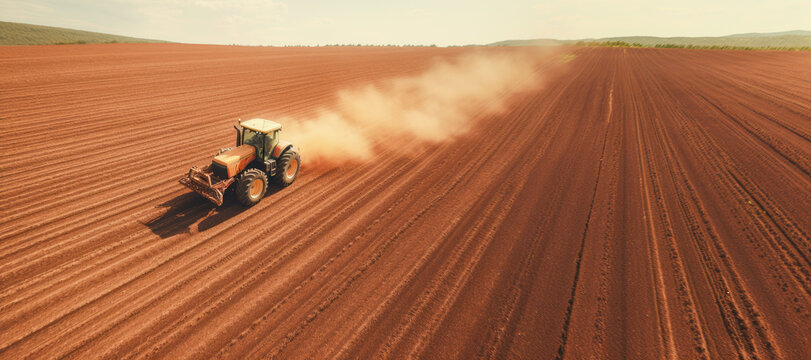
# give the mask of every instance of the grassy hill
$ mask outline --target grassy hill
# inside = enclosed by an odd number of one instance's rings
[[[64,44],[107,43],[158,43],[166,41],[145,39],[93,32],[61,28],[27,24],[8,22],[0,22],[0,45],[41,45]]]
[[[778,32],[776,33],[755,33],[739,34],[717,37],[663,37],[641,36],[614,37],[594,39],[561,40],[547,39],[517,40],[511,40],[488,44],[492,46],[533,46],[575,44],[579,42],[592,43],[622,42],[630,44],[637,44],[650,47],[668,45],[703,47],[722,46],[744,48],[763,48],[767,47],[788,48],[794,48],[811,47],[811,31],[799,31]]]

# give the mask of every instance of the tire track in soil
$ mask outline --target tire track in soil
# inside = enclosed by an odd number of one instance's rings
[[[660,348],[663,352],[663,356],[673,360],[679,357],[675,345],[670,307],[664,278],[659,249],[659,237],[651,202],[651,193],[649,185],[650,178],[648,174],[650,164],[647,153],[647,146],[643,145],[644,139],[642,135],[640,113],[635,105],[631,105],[636,111],[632,115],[635,121],[637,153],[639,157],[639,166],[641,173],[640,186],[644,195],[643,204],[643,215],[646,225],[646,237],[648,241],[649,257],[652,268],[651,274],[653,278],[655,298],[656,308],[660,329]]]
[[[616,73],[614,73],[609,88],[609,98],[605,129],[602,140],[602,147],[597,168],[597,175],[595,181],[588,212],[586,218],[579,249],[575,261],[576,267],[570,295],[565,315],[563,327],[560,338],[560,345],[557,351],[556,359],[563,359],[565,355],[572,313],[575,302],[581,270],[581,265],[593,209],[595,208],[595,201],[597,198],[597,192],[603,168],[603,162],[606,157],[606,149],[608,141],[609,126],[613,110],[613,92]]]

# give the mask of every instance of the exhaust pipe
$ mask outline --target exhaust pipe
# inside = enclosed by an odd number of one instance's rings
[[[234,128],[236,131],[236,146],[238,146],[242,145],[242,134],[239,128],[235,125]]]

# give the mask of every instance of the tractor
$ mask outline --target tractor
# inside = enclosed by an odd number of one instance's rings
[[[220,149],[219,153],[214,157],[210,165],[201,168],[194,166],[178,181],[218,206],[223,204],[225,191],[235,183],[236,198],[243,206],[250,207],[259,202],[266,193],[270,178],[278,187],[286,187],[293,183],[297,177],[300,169],[301,157],[291,143],[280,139],[281,124],[268,120],[257,118],[245,121],[239,120],[239,125],[235,125],[236,133],[236,147]]]

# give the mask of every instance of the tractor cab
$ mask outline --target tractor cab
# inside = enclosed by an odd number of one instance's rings
[[[235,126],[237,133],[237,146],[247,144],[255,148],[257,158],[264,162],[271,159],[273,150],[279,144],[279,133],[282,127],[280,124],[270,120],[260,119],[252,119],[240,123],[242,132]]]

